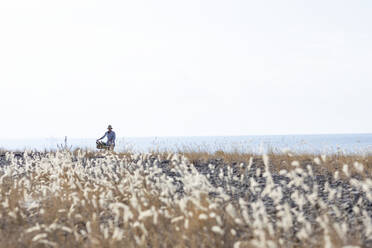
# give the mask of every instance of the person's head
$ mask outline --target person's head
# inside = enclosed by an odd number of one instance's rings
[[[108,128],[107,128],[110,133],[112,130],[112,126],[110,125],[108,125]]]

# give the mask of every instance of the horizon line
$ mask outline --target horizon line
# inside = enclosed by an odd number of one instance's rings
[[[311,133],[279,134],[255,134],[233,135],[187,135],[189,136],[183,135],[168,135],[160,136],[162,135],[156,136],[157,135],[147,136],[118,136],[117,139],[124,138],[184,138],[207,137],[246,137],[279,136],[307,136],[336,135],[372,135],[372,133],[364,132],[360,132],[362,133]],[[96,139],[92,137],[79,137],[59,136],[51,136],[49,137],[38,137],[16,138],[0,138],[0,140],[24,140],[47,139],[65,139],[65,137],[67,137],[67,139]]]

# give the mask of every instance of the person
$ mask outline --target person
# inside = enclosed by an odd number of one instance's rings
[[[106,137],[107,137],[107,141],[106,143],[110,150],[114,150],[115,144],[116,135],[114,131],[111,130],[113,129],[111,125],[108,125],[108,130],[101,138],[97,139],[97,142],[105,138]]]

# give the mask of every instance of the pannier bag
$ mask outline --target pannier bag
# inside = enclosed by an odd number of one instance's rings
[[[106,144],[107,143],[101,141],[97,141],[96,144],[97,149],[109,149],[110,147],[110,146]]]

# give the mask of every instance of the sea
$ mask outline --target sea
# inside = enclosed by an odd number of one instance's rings
[[[240,136],[198,136],[176,137],[123,137],[117,138],[115,150],[119,152],[129,151],[134,152],[168,151],[172,152],[183,151],[199,151],[214,152],[218,151],[233,152],[246,152],[260,154],[270,152],[275,152],[279,153],[292,151],[298,153],[335,154],[333,153],[356,154],[372,154],[372,134],[319,134],[315,135],[262,135]],[[63,148],[72,149],[80,148],[92,150],[96,150],[95,138],[87,138],[50,137],[51,138],[27,139],[0,139],[0,149],[15,151],[31,150],[35,151],[56,150]]]

